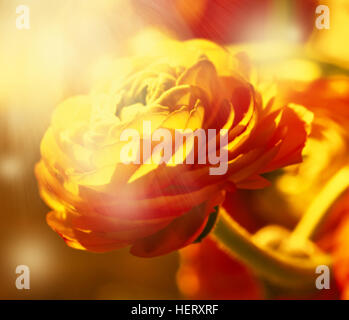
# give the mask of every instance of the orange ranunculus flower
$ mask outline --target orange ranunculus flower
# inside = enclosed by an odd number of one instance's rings
[[[150,54],[121,59],[116,62],[116,68],[90,94],[69,98],[58,106],[53,115],[52,122],[41,143],[41,159],[35,170],[42,197],[52,210],[47,217],[48,224],[73,248],[102,252],[131,245],[131,253],[140,256],[156,256],[181,248],[191,243],[201,234],[207,223],[209,214],[223,201],[225,190],[233,188],[261,188],[269,183],[259,174],[301,161],[301,154],[312,115],[299,106],[294,105],[277,108],[273,106],[273,98],[266,100],[250,80],[250,68],[245,57],[241,55],[234,56],[220,47],[208,41],[198,40],[182,43],[169,40],[163,47],[167,50],[166,55],[159,49]],[[169,130],[172,138],[176,129],[205,130],[214,129],[217,134],[215,140],[219,140],[220,129],[227,130],[227,145],[219,144],[213,151],[207,146],[206,154],[227,151],[226,173],[212,176],[209,170],[218,165],[196,163],[146,163],[149,158],[144,157],[144,144],[134,143],[129,151],[141,156],[141,163],[124,163],[122,153],[128,142],[120,138],[126,128],[139,134],[141,142],[149,142],[150,137],[144,133],[144,121],[151,125],[151,133],[160,128]],[[185,143],[186,153],[182,154],[185,161],[189,151],[194,151],[194,158],[198,160],[198,140],[194,144]],[[153,151],[160,146],[152,140],[149,147]]]

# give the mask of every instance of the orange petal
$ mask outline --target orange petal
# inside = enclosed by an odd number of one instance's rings
[[[146,257],[152,257],[165,254],[183,247],[193,242],[200,234],[203,230],[207,222],[208,216],[210,213],[214,211],[214,207],[223,201],[223,194],[222,192],[217,195],[208,203],[197,206],[184,215],[175,220],[164,229],[154,235],[144,239],[139,240],[131,247],[131,253],[137,256]]]

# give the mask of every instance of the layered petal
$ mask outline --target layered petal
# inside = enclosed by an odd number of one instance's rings
[[[165,254],[183,247],[193,242],[206,226],[210,213],[223,202],[225,193],[237,188],[254,189],[267,186],[268,182],[261,174],[301,160],[301,151],[304,145],[311,116],[299,106],[286,105],[272,106],[272,99],[264,106],[261,95],[249,80],[252,67],[245,54],[233,54],[214,43],[204,40],[181,42],[165,39],[157,44],[152,51],[116,62],[120,71],[112,69],[88,94],[70,98],[58,105],[53,115],[51,123],[41,143],[41,159],[35,170],[42,198],[53,210],[47,217],[48,224],[64,238],[68,245],[75,248],[101,252],[128,246],[133,254],[148,257]]]

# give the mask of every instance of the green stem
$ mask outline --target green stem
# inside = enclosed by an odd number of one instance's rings
[[[310,288],[314,287],[315,274],[315,270],[318,265],[330,265],[331,261],[330,257],[326,255],[320,254],[315,255],[309,259],[291,257],[260,245],[252,239],[251,235],[228,215],[225,211],[221,209],[219,214],[219,218],[212,235],[227,253],[237,258],[246,264],[260,276],[266,279],[276,285],[291,288]]]
[[[309,258],[293,257],[281,252],[266,247],[260,244],[243,228],[237,223],[222,209],[220,208],[219,219],[212,235],[227,253],[241,260],[262,277],[274,284],[290,288],[313,287],[314,285],[315,270],[318,265],[331,265],[331,260],[330,256],[320,253],[316,253]],[[337,172],[316,197],[287,241],[288,246],[294,245],[298,247],[312,239],[323,222],[335,201],[349,188],[349,166],[343,168]]]

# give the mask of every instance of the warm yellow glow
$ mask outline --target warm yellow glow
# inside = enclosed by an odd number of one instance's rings
[[[34,236],[32,235],[28,237],[28,234],[25,233],[26,237],[21,236],[16,239],[12,239],[9,246],[7,247],[5,252],[6,256],[7,263],[11,264],[11,271],[13,266],[22,265],[27,265],[30,269],[32,276],[36,277],[40,274],[40,281],[44,281],[54,266],[55,260],[50,247],[46,242],[41,240],[38,236]]]
[[[323,185],[335,172],[339,168],[344,165],[345,159],[343,155],[346,149],[346,143],[343,134],[343,130],[330,119],[320,119],[317,119],[317,125],[321,128],[323,137],[320,139],[311,137],[308,141],[304,150],[304,161],[299,165],[289,167],[284,169],[285,173],[278,178],[276,183],[279,191],[283,194],[285,200],[289,205],[294,213],[299,216],[303,214],[305,207],[308,207],[315,196],[322,189]]]
[[[292,235],[292,241],[297,242],[302,241],[309,239],[314,235],[314,231],[319,224],[323,221],[325,214],[339,197],[344,192],[349,188],[349,167],[344,167],[336,173],[316,196],[314,200],[309,207],[305,213],[303,218],[297,226]]]
[[[305,60],[299,59],[292,59],[282,63],[271,71],[275,73],[279,79],[295,80],[302,81],[311,81],[316,79],[320,77],[321,73],[321,68],[316,63]]]
[[[4,155],[0,157],[0,177],[5,180],[15,182],[20,176],[23,172],[24,168],[23,169],[23,164],[20,158],[14,155]]]
[[[327,5],[330,9],[330,29],[315,30],[315,31],[308,47],[309,52],[315,57],[330,63],[333,63],[349,69],[349,47],[347,43],[349,26],[349,2],[346,0],[327,0],[320,3]]]
[[[184,268],[184,267],[178,272],[177,277],[177,284],[179,288],[183,295],[184,295],[189,297],[199,293],[200,288],[200,280],[197,273],[196,272],[193,268],[188,267]]]

